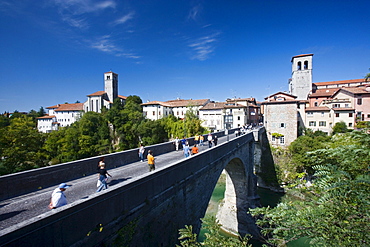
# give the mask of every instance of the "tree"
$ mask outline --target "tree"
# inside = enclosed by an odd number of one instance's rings
[[[369,81],[370,79],[370,73],[367,73],[364,78],[366,80],[364,81]],[[370,68],[369,69],[370,71]]]
[[[179,235],[180,245],[175,245],[178,247],[196,247],[201,246],[216,247],[222,246],[233,247],[249,247],[253,245],[248,245],[248,241],[250,240],[251,236],[247,235],[243,237],[239,236],[238,238],[227,237],[221,234],[220,224],[217,223],[215,217],[210,217],[208,218],[202,219],[203,224],[208,232],[209,233],[205,233],[205,240],[202,242],[198,242],[196,233],[193,233],[193,227],[186,225],[185,228],[179,229]]]
[[[44,135],[37,131],[35,123],[32,118],[25,115],[21,115],[10,120],[10,125],[0,129],[0,158],[2,156],[0,172],[2,175],[26,170],[43,166],[45,165],[45,154],[42,149],[44,141]]]
[[[80,120],[68,127],[62,128],[49,134],[44,147],[48,152],[48,157],[52,164],[80,159],[89,157],[108,153],[112,150],[110,132],[107,120],[101,114],[94,112],[87,112],[82,116]]]
[[[301,173],[306,171],[310,174],[313,174],[312,166],[310,162],[310,158],[311,157],[307,156],[307,151],[308,152],[323,148],[325,147],[325,144],[328,139],[328,137],[319,136],[315,137],[312,137],[308,135],[298,137],[295,141],[293,141],[289,147],[289,151],[291,152],[292,162],[295,166],[296,172]]]
[[[205,128],[201,126],[201,121],[198,117],[196,113],[196,112],[192,106],[189,106],[188,109],[185,114],[184,124],[185,126],[185,132],[186,132],[185,136],[188,137],[194,136],[197,134],[203,133],[207,130]]]
[[[345,123],[346,122],[340,121],[342,122],[337,122],[334,126],[332,130],[332,135],[334,135],[338,133],[344,133],[348,132],[348,129]]]
[[[370,229],[370,171],[369,166],[370,158],[370,135],[360,132],[353,132],[333,137],[333,143],[325,148],[308,153],[309,161],[313,166],[316,178],[312,187],[304,189],[301,195],[302,200],[293,202],[286,202],[279,204],[275,209],[267,208],[251,209],[252,215],[258,218],[257,224],[262,228],[262,232],[271,244],[282,246],[291,241],[303,237],[309,237],[311,246],[368,246],[370,242],[370,237],[368,233]]]

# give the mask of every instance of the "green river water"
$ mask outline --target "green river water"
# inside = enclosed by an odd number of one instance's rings
[[[222,175],[213,192],[206,214],[206,216],[214,216],[217,214],[218,206],[224,197],[225,187],[225,179],[223,175]],[[276,193],[267,189],[259,188],[257,191],[260,197],[261,205],[265,207],[267,206],[274,207],[278,204],[285,195],[281,193]],[[287,247],[309,247],[308,240],[303,238],[289,243]],[[205,230],[201,229],[199,236],[199,240],[203,242]],[[259,247],[263,245],[259,242],[255,241],[251,241],[252,247]],[[227,235],[227,233],[224,234]]]

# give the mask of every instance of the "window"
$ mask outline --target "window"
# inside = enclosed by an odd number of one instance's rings
[[[321,116],[324,117],[324,112],[321,112]]]
[[[348,126],[351,127],[353,126],[352,123],[349,123]]]
[[[335,113],[335,117],[339,117],[339,113]]]
[[[309,126],[313,126],[312,127],[316,126],[316,121],[309,121]]]
[[[240,116],[239,117],[238,115],[237,120],[240,120]]]
[[[333,104],[333,108],[340,108],[340,104]]]
[[[318,102],[314,102],[314,106],[317,107],[318,106]]]
[[[153,113],[153,116],[155,116],[155,111],[151,112]]]
[[[349,117],[353,117],[353,113],[349,113]]]
[[[286,128],[285,123],[280,123],[280,128],[285,128],[285,126]]]
[[[107,80],[110,80],[110,76],[107,76]]]
[[[358,98],[357,101],[357,105],[362,105],[362,98]]]
[[[313,112],[307,112],[307,117],[313,117]]]
[[[297,70],[301,70],[301,62],[299,61],[297,65]]]
[[[158,113],[159,117],[161,114],[160,110]]]
[[[349,108],[349,104],[345,104],[345,108]]]
[[[272,142],[275,142],[276,141],[276,137],[274,136],[272,136]]]
[[[284,144],[285,143],[285,139],[284,136],[282,136],[278,139],[280,139],[280,144]]]
[[[319,126],[323,126],[322,127],[326,126],[326,121],[319,121]]]
[[[307,70],[308,68],[308,61],[304,61],[304,70]]]

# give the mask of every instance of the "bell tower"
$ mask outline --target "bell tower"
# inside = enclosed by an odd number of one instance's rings
[[[313,54],[303,54],[292,57],[291,61],[292,63],[292,77],[289,82],[289,91],[291,95],[297,96],[297,100],[307,100],[308,95],[312,90],[312,60]]]
[[[118,74],[114,73],[110,71],[111,72],[108,72],[104,73],[105,91],[108,97],[108,100],[112,102],[113,104],[114,99],[118,97]]]

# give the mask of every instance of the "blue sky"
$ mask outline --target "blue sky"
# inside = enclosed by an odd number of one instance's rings
[[[313,52],[313,81],[317,82],[363,78],[370,67],[370,20],[368,16],[370,1],[366,0],[339,1],[325,0],[296,1],[284,0],[268,1],[260,0],[86,0],[0,0],[0,88],[0,113],[5,112],[38,110],[41,106],[45,108],[59,103],[85,101],[87,95],[104,89],[103,72],[112,71],[119,74],[119,95],[139,95],[144,102],[154,100],[165,101],[178,98],[187,99],[208,99],[220,101],[233,97],[254,97],[261,101],[271,93],[288,90],[288,80],[291,76],[291,56]]]

